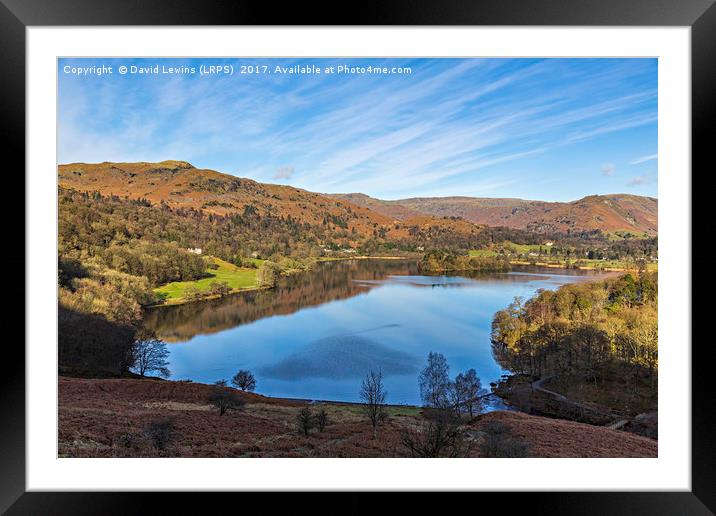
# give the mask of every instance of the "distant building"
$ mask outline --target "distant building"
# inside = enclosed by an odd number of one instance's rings
[[[546,244],[544,245],[549,246],[553,246],[553,242],[549,241],[544,243]]]
[[[202,248],[188,248],[187,251],[194,254],[201,255],[202,253]]]

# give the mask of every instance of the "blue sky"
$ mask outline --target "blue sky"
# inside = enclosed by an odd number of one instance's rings
[[[200,168],[208,168],[264,182],[287,184],[323,193],[360,192],[384,199],[458,195],[567,201],[594,194],[623,192],[657,197],[657,59],[252,59],[60,59],[58,71],[58,162],[185,160]],[[410,74],[239,74],[240,65],[267,65],[273,73],[275,66],[314,65],[322,69],[337,65],[410,67]],[[168,66],[234,65],[234,75],[166,74],[118,74],[119,65]],[[78,76],[64,71],[65,66],[102,66],[113,66],[113,74]]]

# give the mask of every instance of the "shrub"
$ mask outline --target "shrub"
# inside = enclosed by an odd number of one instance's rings
[[[185,288],[184,292],[184,296],[187,300],[194,301],[204,298],[204,293],[195,285],[190,285]]]
[[[310,407],[306,406],[299,411],[296,417],[296,424],[298,431],[302,433],[306,436],[308,436],[310,431],[314,428],[315,424],[314,416]]]
[[[491,421],[483,427],[484,436],[480,444],[481,457],[492,458],[519,458],[528,456],[528,444],[513,437],[510,433],[508,427],[501,422]]]
[[[466,457],[469,452],[469,444],[460,425],[460,418],[452,409],[439,409],[426,411],[426,420],[420,429],[402,431],[401,442],[408,450],[412,457],[436,458],[441,457]]]
[[[147,439],[154,448],[160,450],[164,450],[170,441],[174,436],[175,432],[173,422],[170,420],[157,420],[149,423],[144,430],[144,434]]]
[[[128,432],[118,436],[116,442],[122,447],[126,448],[130,448],[136,450],[140,447],[142,441],[141,436],[133,432]]]
[[[221,380],[216,383],[208,397],[208,402],[219,410],[219,415],[222,416],[228,411],[237,411],[242,410],[245,404],[245,400],[234,391],[226,386],[226,380]]]

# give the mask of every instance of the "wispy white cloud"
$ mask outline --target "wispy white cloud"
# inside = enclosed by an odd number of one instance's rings
[[[629,164],[634,165],[639,164],[653,160],[658,159],[658,154],[650,154],[652,155],[648,155],[636,158],[630,161]]]
[[[145,161],[180,158],[204,167],[235,171],[261,181],[283,180],[309,190],[335,192],[358,191],[387,196],[410,196],[416,192],[490,192],[553,178],[552,184],[568,185],[569,171],[553,165],[548,169],[540,164],[543,156],[557,157],[617,132],[636,129],[656,122],[655,67],[638,60],[562,60],[436,59],[398,61],[415,69],[411,76],[361,77],[247,77],[210,80],[185,77],[88,81],[60,76],[59,161]],[[605,153],[597,153],[590,166],[599,167]],[[654,158],[647,156],[633,160],[634,164]],[[603,174],[613,175],[612,164]]]
[[[612,176],[615,170],[615,165],[611,163],[609,163],[602,166],[602,175],[607,176]]]

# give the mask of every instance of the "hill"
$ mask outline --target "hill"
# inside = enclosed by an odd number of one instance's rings
[[[199,169],[184,161],[164,161],[157,163],[75,163],[58,166],[59,187],[131,199],[143,199],[157,205],[164,205],[177,209],[193,209],[219,216],[252,214],[278,216],[303,224],[326,227],[337,232],[343,231],[360,238],[378,237],[393,240],[413,237],[419,232],[437,231],[462,235],[476,235],[484,226],[513,228],[543,234],[592,232],[596,230],[609,234],[629,234],[637,236],[656,236],[658,229],[658,199],[625,194],[593,195],[571,202],[551,202],[506,198],[443,197],[380,200],[361,193],[339,194],[320,194],[285,185],[267,184],[206,169]]]
[[[424,232],[427,238],[440,234],[455,234],[468,237],[480,234],[480,227],[470,222],[415,212],[397,222],[396,218],[344,199],[339,199],[285,185],[266,184],[206,169],[198,169],[185,161],[165,161],[157,163],[114,163],[106,162],[95,164],[75,163],[58,166],[58,181],[61,188],[85,192],[97,192],[103,195],[135,200],[145,200],[154,205],[166,206],[175,209],[191,209],[218,216],[245,215],[280,217],[294,223],[320,227],[354,241],[344,243],[356,248],[358,240],[372,238],[395,240],[407,239]]]
[[[376,226],[386,225],[392,222],[391,218],[345,201],[332,199],[321,195],[289,186],[265,184],[206,169],[198,169],[185,161],[165,161],[158,163],[105,163],[93,164],[77,163],[59,166],[59,183],[61,187],[84,191],[95,191],[107,196],[111,195],[132,199],[145,199],[154,204],[165,204],[172,208],[191,208],[220,216],[250,212],[263,216],[268,215],[290,217],[296,221],[313,225],[322,225],[326,219],[336,227],[354,228],[362,234],[371,233]]]
[[[532,231],[539,233],[601,231],[605,233],[629,233],[640,236],[656,236],[658,229],[658,199],[627,194],[593,195],[571,202],[550,202],[503,198],[448,197],[436,198],[416,198],[388,201],[377,199],[358,193],[330,195],[334,198],[349,201],[354,204],[368,208],[385,216],[400,220],[410,219],[420,214],[438,217],[461,217],[473,223],[488,226],[501,226]]]

